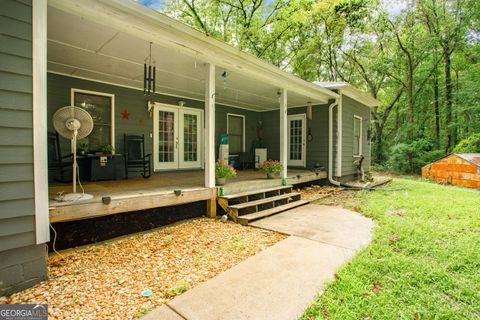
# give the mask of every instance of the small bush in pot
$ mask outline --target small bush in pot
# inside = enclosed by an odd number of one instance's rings
[[[266,173],[268,178],[272,178],[279,175],[282,171],[283,169],[283,165],[280,161],[276,160],[268,160],[258,165]]]
[[[216,183],[218,185],[223,185],[226,183],[226,179],[231,177],[235,177],[237,174],[236,170],[224,160],[218,160],[215,165],[215,169]]]

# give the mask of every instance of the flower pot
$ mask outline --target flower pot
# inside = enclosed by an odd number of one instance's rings
[[[270,179],[274,179],[279,177],[281,175],[278,173],[272,173],[268,172],[267,174],[267,178]]]
[[[220,186],[224,186],[226,183],[226,178],[216,178],[216,185]]]

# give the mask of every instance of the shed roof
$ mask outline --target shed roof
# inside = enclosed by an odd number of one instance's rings
[[[480,167],[480,153],[455,153],[457,156],[479,167]]]
[[[444,156],[424,166],[425,167],[427,167],[436,162],[451,156],[453,155],[458,157],[480,168],[480,153],[451,153],[449,154]]]
[[[333,90],[338,90],[342,93],[351,98],[354,99],[371,108],[375,107],[380,105],[380,101],[379,101],[366,93],[347,82],[321,82],[317,81],[313,83],[321,87]]]

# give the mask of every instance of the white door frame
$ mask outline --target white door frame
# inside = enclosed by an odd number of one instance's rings
[[[178,128],[179,132],[179,146],[178,150],[179,158],[179,169],[196,168],[201,168],[204,162],[203,159],[203,145],[202,141],[203,133],[203,113],[201,109],[197,109],[181,107],[178,114],[179,122]],[[197,140],[197,161],[184,161],[184,123],[184,115],[186,114],[196,115],[198,120],[197,129],[198,127]]]
[[[236,114],[232,113],[227,113],[227,135],[229,132],[229,118],[230,116],[242,118],[242,131],[243,129],[242,138],[242,152],[245,152],[245,138],[246,134],[245,129],[245,115]]]
[[[175,170],[193,168],[202,168],[204,161],[204,150],[203,152],[204,139],[203,110],[199,109],[162,103],[155,102],[153,108],[153,161],[154,171]],[[176,143],[173,162],[166,164],[160,164],[158,156],[159,141],[158,132],[159,130],[158,113],[161,109],[169,112],[173,112],[175,116],[174,123],[174,136],[176,140]],[[183,149],[183,125],[182,127],[183,116],[185,113],[198,114],[200,123],[198,124],[199,128],[199,133],[197,137],[198,149],[198,155],[199,157],[194,164],[182,161]]]
[[[286,163],[290,166],[301,167],[306,167],[306,130],[307,132],[306,126],[307,122],[306,118],[306,114],[302,114],[297,114],[289,115],[287,116],[288,120],[287,130],[288,142],[288,163]],[[291,135],[290,130],[291,120],[302,120],[302,156],[301,154],[302,159],[300,160],[291,160],[290,157],[290,151]]]

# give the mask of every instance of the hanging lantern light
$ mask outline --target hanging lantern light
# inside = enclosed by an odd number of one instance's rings
[[[151,94],[155,94],[156,80],[156,69],[155,65],[154,65],[152,67],[152,42],[150,42],[149,52],[148,61],[148,66],[146,62],[144,64],[144,95],[146,95],[150,96]],[[153,61],[153,65],[154,64],[155,64],[155,61]]]

